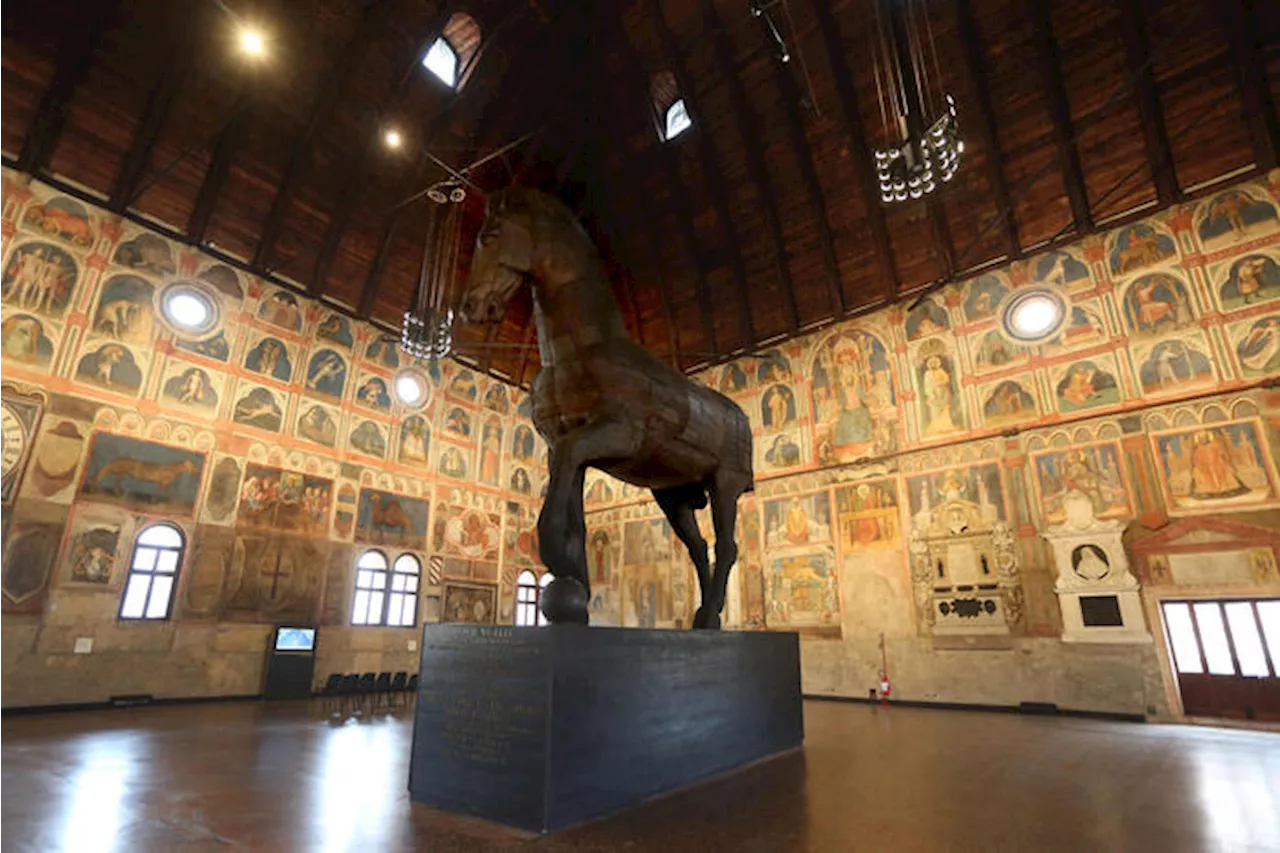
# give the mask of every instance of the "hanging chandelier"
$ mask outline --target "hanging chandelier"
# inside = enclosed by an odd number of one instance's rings
[[[922,198],[953,178],[959,167],[965,144],[960,140],[956,104],[952,96],[944,91],[931,26],[923,0],[875,0],[878,38],[874,68],[883,130],[887,144],[874,152],[882,202],[895,203]]]
[[[405,312],[402,326],[400,346],[405,353],[416,359],[436,360],[446,356],[453,350],[452,330],[454,311],[448,304],[448,292],[456,274],[461,246],[461,202],[466,194],[460,187],[456,187],[439,202],[429,190],[427,196],[438,203],[433,212],[413,307]]]

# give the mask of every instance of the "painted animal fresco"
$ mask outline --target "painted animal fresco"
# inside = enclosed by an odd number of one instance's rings
[[[1006,380],[993,387],[983,401],[983,417],[987,425],[1000,425],[1032,419],[1038,416],[1039,412],[1035,396],[1029,392],[1016,380]]]
[[[764,503],[764,526],[766,548],[783,548],[830,542],[832,537],[831,511],[829,494],[825,491],[806,495],[794,495],[784,498],[769,500]]]
[[[288,349],[282,341],[273,337],[266,337],[251,348],[245,358],[245,366],[248,370],[274,378],[281,381],[289,381],[293,372]]]
[[[89,500],[116,504],[158,513],[186,516],[192,515],[199,493],[206,457],[200,453],[115,434],[97,432],[93,437],[80,486],[79,496]]]
[[[143,233],[119,244],[112,257],[113,263],[127,268],[140,270],[155,275],[173,275],[176,271],[172,249],[166,240],[149,233]]]
[[[429,505],[427,501],[367,488],[362,488],[359,494],[355,538],[357,542],[411,548],[420,550],[425,547],[428,527]]]
[[[216,334],[203,340],[191,340],[180,338],[175,339],[175,344],[178,348],[218,361],[227,362],[230,354],[230,346],[224,332],[220,331]]]
[[[801,449],[792,436],[783,434],[773,438],[772,442],[766,445],[763,455],[766,468],[777,470],[793,467],[800,464],[802,460]],[[822,445],[825,452],[824,460],[832,458],[834,454],[829,443]]]
[[[1277,209],[1271,202],[1256,198],[1246,190],[1236,189],[1222,193],[1211,200],[1203,208],[1197,231],[1202,244],[1209,248],[1241,241],[1247,239],[1255,233],[1262,233],[1275,227],[1277,218]]]
[[[282,290],[275,292],[262,302],[257,315],[267,323],[295,332],[300,331],[302,318],[299,304],[297,298],[292,294]]]
[[[47,368],[52,360],[54,351],[54,344],[46,334],[44,324],[35,317],[24,314],[15,314],[4,319],[0,326],[0,352],[6,360],[35,367]]]
[[[244,297],[244,290],[235,271],[223,264],[212,264],[200,272],[196,278],[211,285],[230,302],[230,307],[238,308]]]
[[[1120,392],[1114,375],[1100,367],[1094,361],[1084,360],[1070,365],[1056,386],[1056,394],[1059,411],[1064,414],[1085,409],[1114,404],[1120,402]]]
[[[1196,346],[1187,340],[1169,340],[1158,343],[1140,364],[1139,377],[1144,393],[1150,394],[1166,392],[1183,386],[1212,381],[1215,375],[1212,361]]]
[[[478,390],[474,374],[468,370],[461,370],[453,377],[448,386],[448,394],[472,402],[477,399]]]
[[[332,349],[322,349],[313,355],[309,361],[306,374],[305,387],[318,394],[334,398],[341,398],[345,385],[347,366],[345,359]]]
[[[817,347],[812,367],[812,402],[819,461],[824,463],[852,461],[869,455],[892,452],[898,445],[898,425],[897,392],[889,353],[881,339],[870,333],[855,330],[836,333]],[[795,455],[794,464],[799,462],[799,449],[792,440],[781,445],[769,447],[764,456],[775,467],[786,467],[790,456]],[[774,461],[768,458],[774,452]]]
[[[1046,525],[1056,525],[1066,521],[1065,497],[1072,492],[1077,492],[1089,498],[1097,518],[1127,517],[1131,515],[1119,449],[1113,442],[1039,452],[1031,458],[1039,498],[1040,514]]]
[[[155,286],[136,275],[115,275],[104,284],[92,322],[92,331],[118,341],[138,344],[150,342],[154,325],[153,295]]]
[[[1276,497],[1271,465],[1257,421],[1248,420],[1167,432],[1152,437],[1166,495],[1171,510],[1191,510],[1208,507],[1246,505],[1270,502]]]
[[[1272,300],[1280,296],[1280,266],[1275,259],[1267,255],[1251,254],[1232,262],[1227,280],[1219,289],[1220,302],[1224,311],[1231,311],[1254,303]]]
[[[236,521],[237,526],[281,531],[323,537],[327,532],[333,493],[333,481],[319,477],[250,463],[246,465],[240,492]]]
[[[764,392],[761,398],[762,421],[767,431],[779,431],[797,421],[796,404],[793,393],[790,388],[782,384],[775,384]]]
[[[28,208],[23,218],[23,223],[48,235],[62,239],[82,248],[92,247],[95,238],[93,228],[88,211],[85,206],[74,200],[64,197],[56,197],[43,204],[34,204]]]
[[[372,340],[366,349],[365,358],[370,361],[391,369],[399,368],[400,361],[398,351],[398,341],[393,337],[382,335]]]
[[[0,281],[4,302],[19,308],[59,319],[64,314],[79,276],[79,266],[68,252],[50,243],[32,242],[21,245],[11,254]]]
[[[312,405],[303,412],[298,421],[297,433],[299,437],[325,446],[332,447],[336,445],[338,425],[332,414],[322,406]]]
[[[372,421],[365,420],[359,423],[352,431],[348,439],[348,444],[352,449],[370,456],[381,458],[385,457],[387,448],[385,431],[378,424]]]
[[[979,277],[969,284],[963,305],[966,319],[971,323],[994,316],[1000,303],[1011,290],[995,274],[988,274]]]
[[[278,433],[283,425],[283,413],[275,394],[264,387],[252,387],[236,402],[232,414],[233,420],[239,424]]]
[[[905,323],[906,336],[908,340],[914,340],[941,333],[951,328],[950,321],[946,309],[931,297],[926,297],[917,307],[908,313]]]
[[[356,402],[378,411],[389,411],[391,407],[391,399],[387,389],[386,381],[378,377],[366,377],[356,392]]]
[[[1117,232],[1111,241],[1109,256],[1110,267],[1113,275],[1122,275],[1160,262],[1176,256],[1177,252],[1173,238],[1159,231],[1148,223],[1138,223],[1126,227]]]
[[[843,486],[835,491],[838,539],[844,554],[867,550],[899,547],[901,543],[901,529],[900,508],[896,481],[890,477]]]
[[[399,449],[398,458],[400,462],[425,467],[429,461],[430,437],[430,429],[425,418],[420,415],[411,415],[402,421],[399,434]]]
[[[181,405],[216,411],[218,400],[218,395],[212,384],[209,374],[203,369],[192,367],[184,370],[179,374],[168,379],[163,385],[161,395],[163,399]]]
[[[75,375],[77,380],[113,392],[135,395],[139,392],[143,379],[143,373],[132,352],[122,344],[109,343],[100,346],[80,359]]]
[[[441,621],[453,623],[478,624],[493,624],[496,616],[496,588],[491,586],[475,586],[449,583],[445,585],[442,617]]]
[[[1091,305],[1073,305],[1062,332],[1045,346],[1045,351],[1051,353],[1074,349],[1100,341],[1107,336],[1106,328],[1097,310]]]
[[[316,328],[316,337],[349,348],[354,345],[354,341],[349,320],[339,313],[333,312],[325,315]]]
[[[1191,298],[1186,286],[1172,275],[1155,273],[1143,276],[1135,280],[1125,293],[1123,304],[1123,312],[1129,328],[1138,336],[1152,336],[1190,325],[1195,319]]]
[[[1033,272],[1034,280],[1038,283],[1046,283],[1069,288],[1082,282],[1091,283],[1092,279],[1088,266],[1069,253],[1061,251],[1051,251],[1036,261]]]
[[[1256,321],[1240,339],[1236,346],[1237,355],[1245,374],[1250,376],[1275,374],[1280,371],[1280,315],[1271,315]]]

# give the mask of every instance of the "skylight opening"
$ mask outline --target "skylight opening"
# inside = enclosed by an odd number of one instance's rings
[[[688,113],[682,98],[677,98],[667,110],[665,117],[665,140],[669,141],[692,127],[693,123]]]
[[[459,59],[455,50],[444,37],[438,37],[424,56],[422,63],[424,67],[451,88],[457,88]]]

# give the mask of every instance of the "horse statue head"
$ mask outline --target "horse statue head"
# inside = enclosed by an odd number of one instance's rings
[[[598,266],[598,258],[592,241],[568,207],[551,195],[534,189],[516,186],[501,190],[489,196],[485,220],[480,231],[461,308],[461,318],[468,323],[495,323],[501,320],[507,303],[523,283],[531,281],[550,287],[579,280],[585,270]]]

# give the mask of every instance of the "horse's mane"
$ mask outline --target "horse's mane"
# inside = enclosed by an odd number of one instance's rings
[[[512,212],[523,210],[566,226],[581,227],[578,218],[570,208],[559,198],[545,191],[530,187],[514,185],[490,194],[488,201],[490,211]]]

